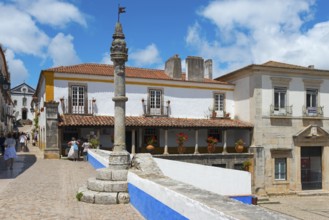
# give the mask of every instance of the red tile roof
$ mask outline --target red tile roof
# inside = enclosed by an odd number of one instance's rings
[[[211,127],[234,128],[251,128],[254,126],[250,123],[244,122],[238,120],[224,119],[202,119],[180,118],[174,118],[160,117],[156,118],[150,117],[141,117],[128,116],[126,119],[126,127],[155,127],[188,128],[198,128],[196,127],[205,128]],[[72,115],[66,114],[61,116],[61,122],[59,122],[59,126],[63,127],[72,126],[114,126],[114,116],[103,116],[81,115]]]
[[[109,76],[113,76],[114,70],[113,65],[101,64],[87,63],[83,63],[85,64],[81,64],[69,66],[63,66],[50,68],[43,71],[50,71],[60,73],[82,74],[93,75]],[[176,80],[171,78],[166,74],[164,70],[152,69],[141,68],[133,67],[126,67],[126,78],[145,78],[149,79],[172,80]],[[226,82],[221,82],[216,80],[210,79],[204,79],[203,82],[221,84],[230,84]],[[185,81],[185,75],[183,72],[181,81]]]

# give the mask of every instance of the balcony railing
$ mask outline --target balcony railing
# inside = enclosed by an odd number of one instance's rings
[[[271,105],[270,108],[270,115],[273,116],[292,116],[292,106],[278,107],[273,106],[275,105]]]
[[[60,103],[62,110],[63,114],[93,114],[95,113],[96,101],[95,99],[88,100],[87,103],[80,104],[75,105],[68,99],[62,99],[64,98],[60,99]]]
[[[321,106],[317,107],[309,107],[303,106],[303,116],[306,117],[323,117],[323,107],[324,109],[323,105],[321,108]]]

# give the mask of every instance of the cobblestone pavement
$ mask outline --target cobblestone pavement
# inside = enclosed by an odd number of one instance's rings
[[[318,195],[316,196],[289,196],[271,197],[271,201],[279,203],[275,204],[262,204],[261,206],[265,208],[286,214],[295,217],[296,219],[311,220],[329,220],[329,195]]]
[[[130,204],[126,205],[98,205],[78,202],[75,197],[78,188],[85,184],[88,178],[96,175],[95,171],[89,163],[81,161],[74,162],[67,160],[44,160],[38,148],[30,146],[30,152],[18,153],[18,157],[15,162],[13,170],[6,169],[2,156],[0,156],[0,220],[13,219],[28,219],[35,220],[39,219],[56,220],[76,219],[97,220],[113,219],[118,220],[131,220],[144,219]]]

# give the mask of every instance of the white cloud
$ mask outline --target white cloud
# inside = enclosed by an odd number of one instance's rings
[[[47,35],[37,27],[35,23],[30,16],[20,11],[12,5],[5,5],[0,2],[0,20],[6,22],[0,22],[0,42],[7,48],[11,49],[17,53],[21,53],[30,54],[37,56],[42,56],[43,50],[47,45],[49,43],[49,39]]]
[[[85,27],[87,26],[87,21],[86,23],[85,17],[79,10],[77,7],[69,3],[65,2],[61,0],[16,0],[18,6],[21,10],[25,11],[34,17],[39,22],[42,24],[45,24],[57,27],[65,27],[68,23],[75,22]]]
[[[274,1],[270,0],[237,0],[235,1],[225,0],[213,1],[207,6],[198,12],[200,16],[204,17],[213,23],[216,28],[215,32],[218,33],[213,41],[208,40],[206,29],[197,22],[188,29],[186,40],[188,46],[196,50],[199,55],[208,58],[214,59],[214,67],[221,73],[236,69],[252,63],[260,64],[269,60],[273,60],[306,66],[312,64],[317,68],[324,68],[329,69],[329,64],[326,59],[329,57],[329,46],[326,39],[329,39],[329,22],[319,23],[312,27],[307,27],[306,23],[313,18],[313,9],[316,5],[314,0],[278,0]]]
[[[162,62],[162,61],[159,55],[159,52],[155,44],[150,44],[144,49],[139,50],[135,51],[130,54],[129,55],[129,59],[131,59],[134,63],[134,64],[138,66],[151,65],[158,64]]]
[[[54,67],[55,66],[78,64],[80,61],[75,51],[74,46],[72,42],[74,38],[70,35],[65,36],[63,33],[59,33],[52,39],[49,45],[48,50],[48,54],[51,59],[52,59]]]
[[[103,57],[101,61],[102,64],[108,64],[112,65],[114,63],[111,61],[111,57],[109,52],[105,52],[103,55]]]
[[[12,85],[16,85],[22,83],[26,80],[28,79],[29,75],[27,70],[22,61],[23,60],[16,59],[13,51],[9,49],[7,49],[5,53],[6,60],[8,64],[8,71],[10,72],[11,76],[11,83]]]

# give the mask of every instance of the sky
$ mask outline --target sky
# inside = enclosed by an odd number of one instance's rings
[[[127,66],[157,69],[163,69],[165,61],[177,53],[182,59],[183,69],[186,56],[200,56],[205,59],[213,59],[213,74],[214,78],[251,64],[261,64],[270,60],[304,66],[314,65],[318,69],[329,69],[329,0],[323,0],[176,0],[29,0],[0,0],[0,43],[6,50],[5,54],[11,76],[12,88],[24,82],[35,88],[41,71],[52,67],[78,64],[83,63],[102,63],[111,64],[109,52],[115,25],[118,18],[117,13],[119,4],[126,8],[126,13],[120,15],[120,19],[129,49]]]

